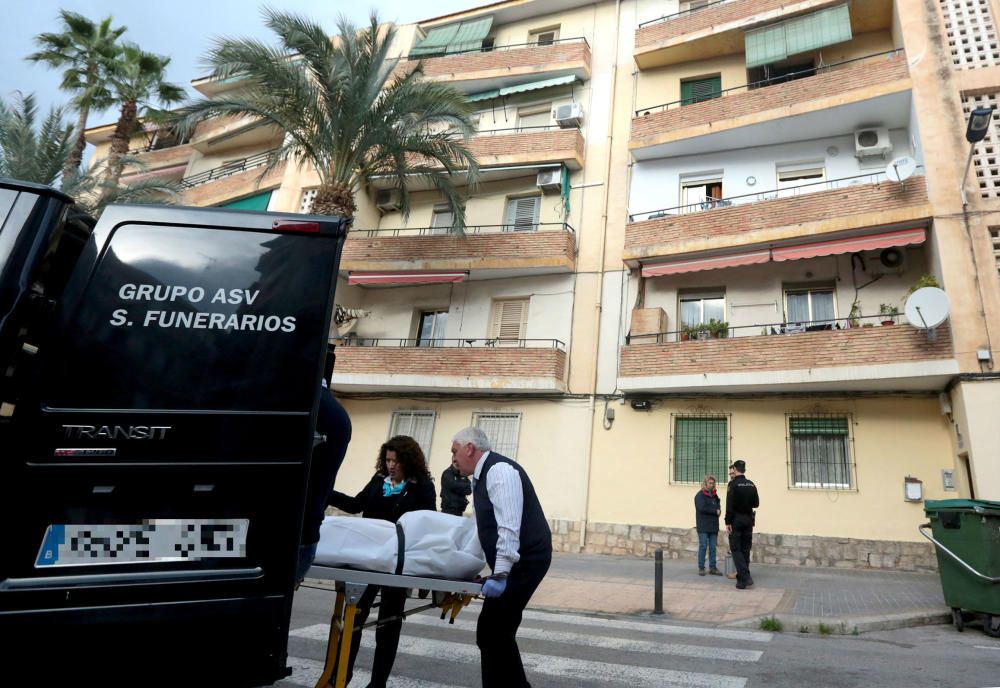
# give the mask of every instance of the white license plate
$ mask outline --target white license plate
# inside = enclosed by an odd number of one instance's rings
[[[34,567],[73,566],[130,563],[187,561],[214,558],[240,558],[246,556],[246,542],[249,519],[150,519],[138,524],[69,524],[48,526]]]

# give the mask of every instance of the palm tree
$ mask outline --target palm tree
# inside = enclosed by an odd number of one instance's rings
[[[182,189],[178,182],[151,177],[143,178],[109,185],[102,171],[103,167],[100,161],[88,170],[81,170],[61,180],[61,191],[74,198],[77,204],[83,211],[98,217],[108,205],[123,203],[154,204],[172,204],[181,195]],[[139,157],[127,155],[118,160],[124,174],[142,175],[149,170]]]
[[[63,122],[63,109],[52,107],[36,131],[38,111],[34,95],[17,93],[15,103],[10,107],[0,99],[0,177],[9,177],[51,186],[59,177],[71,150],[74,131],[72,125]]]
[[[152,104],[156,102],[166,105],[178,102],[184,98],[185,92],[183,88],[165,80],[165,71],[172,58],[143,51],[138,45],[128,43],[121,46],[121,58],[110,73],[109,82],[111,90],[120,105],[119,117],[111,139],[106,167],[106,188],[116,188],[122,173],[122,158],[128,154],[131,140],[138,128],[141,115],[157,116],[162,115]]]
[[[78,114],[75,138],[71,152],[66,158],[62,173],[67,177],[75,173],[81,165],[86,142],[85,131],[91,109],[104,109],[114,104],[107,83],[108,70],[118,54],[117,40],[126,30],[125,26],[111,28],[112,17],[108,16],[98,24],[77,13],[63,10],[59,12],[63,30],[59,33],[41,33],[34,39],[39,51],[27,56],[28,61],[43,62],[54,68],[63,70],[62,89],[75,94],[73,104]]]
[[[423,177],[445,197],[455,211],[453,229],[461,232],[465,223],[464,204],[450,176],[462,170],[474,184],[479,166],[465,144],[473,132],[470,106],[462,93],[449,85],[419,80],[419,69],[400,75],[395,70],[398,59],[387,59],[395,33],[393,26],[381,26],[374,12],[367,27],[360,30],[343,17],[338,22],[338,36],[332,41],[321,26],[301,16],[264,8],[265,24],[279,37],[280,45],[274,48],[254,39],[218,39],[205,59],[215,79],[235,79],[242,86],[211,99],[195,102],[180,111],[182,127],[189,132],[200,120],[223,116],[247,118],[285,131],[284,144],[265,169],[265,173],[286,158],[315,167],[321,181],[313,205],[314,212],[353,219],[356,209],[355,195],[377,177],[387,178],[400,195],[401,212],[407,218],[411,209],[406,177]]]

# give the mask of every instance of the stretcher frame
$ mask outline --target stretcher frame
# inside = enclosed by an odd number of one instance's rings
[[[401,618],[433,608],[440,608],[442,621],[450,614],[449,623],[453,623],[459,612],[475,597],[481,593],[482,584],[477,582],[386,573],[318,565],[314,564],[306,575],[311,578],[335,582],[336,598],[331,621],[324,668],[315,688],[345,688],[351,643],[349,639],[355,631],[355,621],[358,603],[368,585],[396,588],[426,590],[431,592],[431,603],[404,612]],[[378,625],[378,621],[371,621],[366,626]]]

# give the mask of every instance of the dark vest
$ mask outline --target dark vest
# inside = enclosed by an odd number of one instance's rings
[[[474,504],[479,537],[485,556],[491,568],[495,567],[497,550],[498,529],[493,506],[488,495],[486,480],[488,473],[494,465],[501,462],[509,464],[519,473],[523,494],[523,509],[519,536],[520,540],[519,552],[521,562],[546,561],[551,560],[552,550],[552,539],[550,530],[542,509],[531,482],[526,473],[517,463],[505,457],[491,452],[484,463],[482,470],[473,490]]]

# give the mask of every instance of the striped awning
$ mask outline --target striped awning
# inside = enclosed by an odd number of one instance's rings
[[[470,102],[474,102],[509,95],[543,89],[557,86],[573,84],[577,79],[576,75],[571,74],[544,80],[530,82],[523,84],[501,88],[474,94],[467,97]]]
[[[924,228],[914,228],[869,235],[775,248],[772,252],[772,258],[776,262],[876,250],[893,247],[921,244],[926,241],[926,232]]]
[[[446,283],[455,283],[465,281],[469,275],[466,271],[460,272],[349,272],[348,279],[348,285],[369,286],[416,285]]]
[[[764,250],[710,257],[693,258],[646,266],[642,267],[642,277],[648,277],[660,276],[715,269],[765,263],[770,260],[770,250]]]

